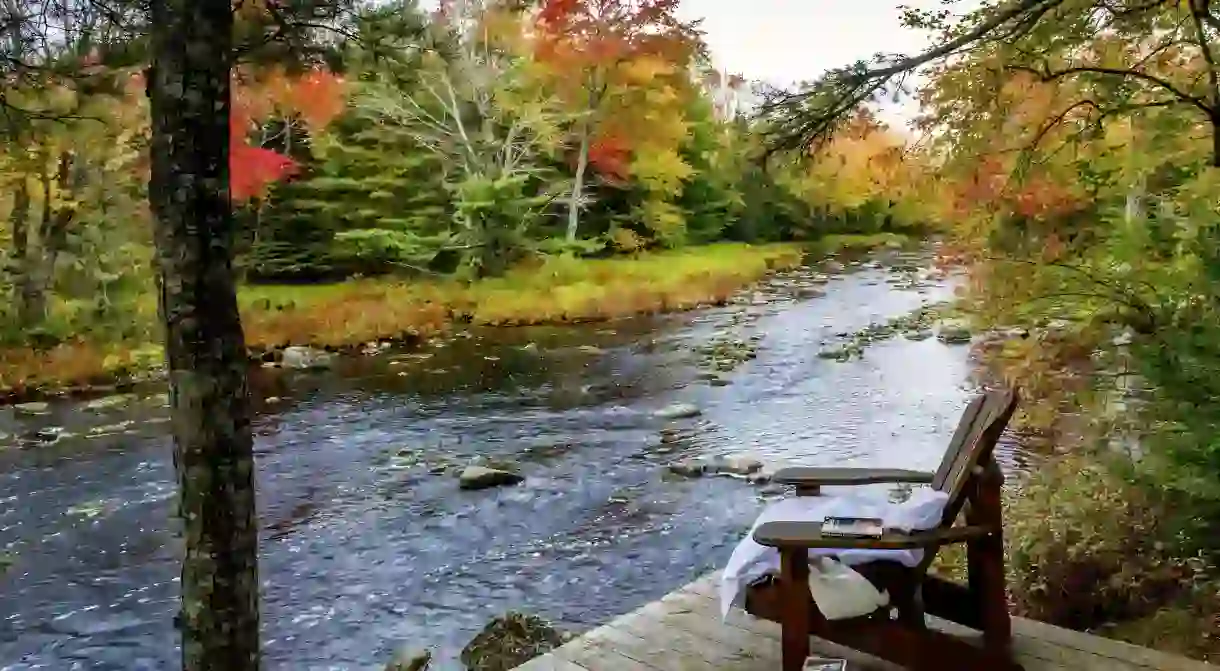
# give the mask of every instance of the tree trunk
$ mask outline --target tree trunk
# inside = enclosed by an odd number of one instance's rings
[[[233,266],[236,227],[228,191],[228,162],[232,17],[230,0],[154,0],[152,4],[152,63],[147,76],[152,122],[150,199],[155,219],[160,305],[166,328],[166,349],[170,376],[176,470],[179,482],[178,512],[186,539],[181,584],[182,667],[184,671],[255,671],[260,667],[257,550],[253,454],[244,339],[237,303]]]
[[[16,189],[11,215],[13,246],[12,262],[9,268],[14,276],[14,280],[16,315],[18,324],[24,329],[30,328],[31,308],[27,299],[27,278],[31,272],[30,215],[31,196],[26,181],[21,179]],[[36,244],[33,251],[37,250]]]
[[[566,235],[566,240],[570,243],[575,241],[577,237],[579,218],[579,213],[583,192],[583,182],[588,163],[591,129],[587,120],[582,126],[582,132],[574,183],[569,202],[568,219]]]

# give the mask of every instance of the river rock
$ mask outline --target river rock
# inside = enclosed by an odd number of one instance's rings
[[[718,460],[714,465],[716,473],[746,476],[757,472],[761,470],[763,466],[762,462],[753,456],[747,455],[736,455]]]
[[[20,416],[32,416],[45,415],[50,412],[50,407],[48,403],[44,402],[30,402],[13,405],[16,414]]]
[[[690,460],[670,463],[667,468],[668,472],[682,477],[691,478],[699,478],[707,471],[707,464],[700,461]]]
[[[301,346],[291,346],[284,349],[281,354],[281,367],[301,370],[306,369],[329,368],[333,362],[333,354],[319,349]]]
[[[654,413],[655,417],[662,419],[681,419],[695,417],[701,415],[701,411],[696,405],[680,403],[668,406],[659,410]]]
[[[87,410],[104,410],[116,408],[131,402],[134,398],[134,394],[117,394],[91,400],[84,403],[82,407]]]
[[[933,335],[931,331],[926,329],[921,329],[919,330],[915,330],[904,333],[904,337],[909,340],[918,341],[926,340]]]
[[[946,321],[940,325],[937,335],[939,341],[949,344],[956,344],[969,342],[972,337],[970,330],[962,323],[958,322]]]
[[[846,267],[840,262],[833,260],[828,260],[821,266],[827,273],[840,273],[845,271]]]
[[[568,638],[552,625],[538,617],[514,612],[510,612],[494,619],[461,650],[460,659],[468,671],[509,671],[564,644]]]
[[[459,474],[459,485],[462,490],[477,490],[520,483],[524,480],[523,476],[510,471],[478,465],[469,465]]]
[[[769,498],[782,497],[787,493],[787,489],[785,486],[776,484],[772,484],[761,487],[758,491],[758,495],[764,498]]]
[[[670,444],[679,442],[693,438],[696,434],[692,431],[671,428],[661,429],[660,436],[661,444]]]
[[[423,652],[401,652],[396,654],[386,666],[384,671],[424,671],[429,668],[432,657],[431,652],[425,651]]]
[[[45,444],[52,444],[69,435],[63,427],[53,426],[41,428],[26,435],[25,440]]]

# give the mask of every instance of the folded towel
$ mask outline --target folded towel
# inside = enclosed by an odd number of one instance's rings
[[[878,495],[846,494],[838,496],[796,497],[775,502],[764,509],[745,538],[738,544],[722,574],[721,583],[722,616],[727,618],[732,606],[739,606],[746,586],[765,575],[778,573],[780,565],[778,550],[757,544],[752,538],[753,532],[763,523],[775,521],[798,521],[821,522],[827,517],[881,518],[886,528],[906,531],[929,529],[939,526],[948,497],[946,493],[928,488],[915,489],[908,501],[894,504]],[[811,549],[810,557],[833,556],[847,566],[878,560],[896,561],[906,566],[917,566],[923,557],[923,550]]]

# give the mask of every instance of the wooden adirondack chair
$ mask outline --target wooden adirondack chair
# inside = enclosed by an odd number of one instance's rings
[[[1018,396],[1014,389],[981,394],[968,405],[937,473],[892,469],[790,468],[775,473],[774,481],[797,486],[798,495],[818,495],[821,486],[884,483],[925,483],[950,495],[940,527],[908,534],[887,532],[879,538],[824,537],[817,522],[773,522],[760,525],[752,537],[760,544],[777,548],[781,556],[781,573],[748,587],[745,608],[750,614],[782,624],[783,671],[800,671],[814,636],[864,652],[915,671],[1021,671],[1011,654],[1011,623],[1008,611],[1003,559],[1001,492],[1003,477],[992,452],[1017,406]],[[923,561],[912,569],[896,562],[876,561],[853,567],[880,589],[889,592],[891,605],[865,617],[827,622],[813,602],[808,584],[809,571],[808,552],[811,548],[925,549]],[[962,585],[927,573],[939,546],[965,542],[968,556],[968,585]],[[925,612],[983,632],[981,645],[927,627]],[[964,511],[965,525],[954,525]]]

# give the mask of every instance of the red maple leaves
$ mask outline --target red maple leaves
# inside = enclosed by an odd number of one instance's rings
[[[619,181],[626,181],[629,176],[629,167],[632,149],[630,144],[625,140],[616,136],[609,135],[603,137],[595,138],[590,147],[588,155],[589,164],[600,174],[611,179]]]
[[[262,196],[270,185],[296,174],[300,167],[294,160],[277,152],[251,144],[249,136],[252,129],[274,114],[298,118],[310,128],[316,130],[323,128],[342,112],[345,101],[345,88],[341,79],[324,70],[314,70],[292,78],[281,72],[267,73],[256,82],[234,81],[230,115],[230,195],[233,200],[239,202]]]
[[[1031,174],[1018,181],[997,157],[982,157],[969,179],[956,185],[955,192],[955,208],[963,213],[982,208],[1009,212],[1028,218],[1051,217],[1068,213],[1080,206],[1080,199],[1070,186],[1048,174]]]

